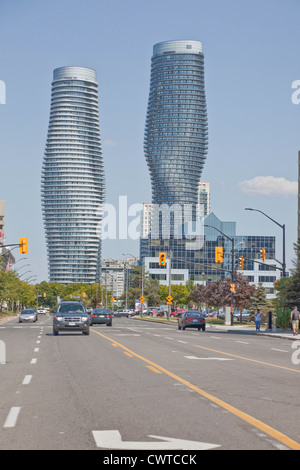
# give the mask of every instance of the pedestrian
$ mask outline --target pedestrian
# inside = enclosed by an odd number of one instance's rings
[[[257,309],[255,317],[256,329],[256,331],[260,331],[261,319],[261,314],[259,309]]]
[[[291,313],[291,317],[293,332],[293,336],[298,335],[299,325],[299,313],[298,308],[296,305]]]

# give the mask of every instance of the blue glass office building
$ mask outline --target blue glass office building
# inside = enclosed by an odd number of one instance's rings
[[[42,206],[47,249],[49,278],[50,282],[68,283],[81,282],[90,283],[99,280],[101,257],[101,226],[104,197],[104,172],[100,136],[98,102],[98,87],[95,70],[79,67],[62,67],[54,70],[52,88],[50,118],[42,172]]]

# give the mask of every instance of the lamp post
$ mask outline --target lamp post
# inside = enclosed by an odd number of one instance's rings
[[[140,260],[141,268],[141,295],[143,298],[144,294],[144,283],[143,268],[143,264]],[[122,253],[123,256],[130,256],[136,260],[139,261],[139,258],[131,254],[126,252],[127,253]],[[126,283],[126,291],[128,287],[128,286],[127,282]],[[128,277],[128,270],[127,272],[127,275],[126,282]],[[141,306],[141,313],[143,309]],[[127,294],[126,295],[126,299],[128,299],[127,298]],[[127,301],[128,300],[126,300],[126,305],[127,303]],[[126,307],[127,309],[127,306]]]
[[[234,239],[225,234],[221,231],[215,227],[210,225],[204,224],[204,227],[208,227],[212,228],[216,230],[229,240],[231,241],[232,247],[232,253],[231,272],[231,281],[233,285],[234,283]],[[232,288],[231,293],[231,325],[233,325],[233,317],[234,299],[234,292]]]
[[[285,244],[285,224],[281,224],[266,214],[262,211],[258,209],[250,208],[245,208],[245,210],[254,211],[259,212],[269,219],[277,225],[283,230],[283,246],[282,265],[283,277],[286,277],[286,263]]]

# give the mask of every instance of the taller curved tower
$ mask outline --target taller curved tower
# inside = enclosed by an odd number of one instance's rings
[[[198,199],[198,187],[207,152],[207,115],[204,78],[204,59],[201,42],[185,40],[160,42],[154,46],[151,67],[150,89],[146,121],[144,145],[145,154],[151,178],[152,190],[152,204],[190,204],[196,206]]]
[[[101,258],[101,232],[102,210],[104,199],[104,172],[100,136],[98,102],[98,85],[96,79],[96,72],[90,69],[81,67],[62,67],[54,70],[52,86],[52,93],[49,125],[42,172],[42,206],[47,249],[49,278],[50,282],[69,283],[82,282],[89,283],[99,281]]]

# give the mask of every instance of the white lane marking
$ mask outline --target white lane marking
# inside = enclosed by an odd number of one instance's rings
[[[32,364],[36,364],[37,362],[37,358],[32,358],[30,363]]]
[[[243,344],[249,344],[249,343],[244,341],[236,340],[235,342]]]
[[[14,427],[16,424],[21,407],[12,407],[10,410],[5,422],[4,425],[5,428],[12,427]]]
[[[271,350],[280,352],[284,352],[287,353],[288,351],[287,350],[283,350],[274,348],[271,348]]]
[[[188,344],[187,343],[186,341],[178,340],[177,341],[184,344]]]
[[[25,375],[25,376],[22,383],[24,385],[28,385],[30,382],[32,378],[32,375]]]
[[[188,359],[199,360],[212,360],[223,361],[227,361],[229,360],[230,361],[234,359],[225,358],[211,357],[204,358],[204,357],[202,358],[194,356],[183,356]]]

